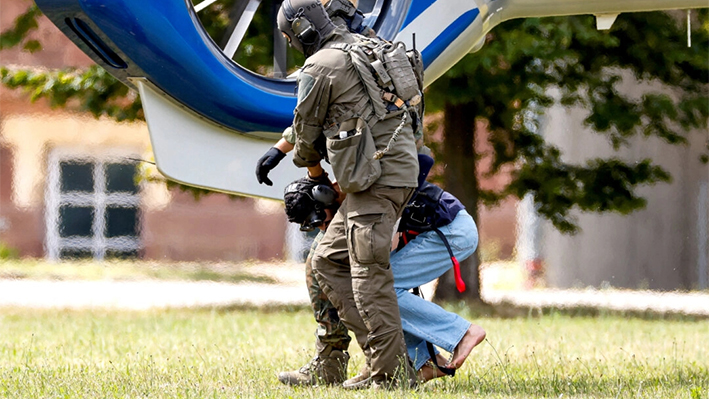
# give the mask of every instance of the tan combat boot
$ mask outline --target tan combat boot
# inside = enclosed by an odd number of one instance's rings
[[[278,378],[280,382],[288,385],[307,386],[340,384],[344,381],[347,374],[347,367],[349,359],[349,353],[328,347],[309,362],[298,370],[279,373]]]
[[[345,381],[342,386],[346,389],[352,390],[369,389],[367,388],[378,389],[387,389],[387,390],[400,388],[409,389],[415,388],[418,384],[416,371],[414,370],[410,361],[407,355],[406,363],[401,365],[397,373],[398,375],[385,380],[381,379],[376,379],[371,374],[371,367],[369,363],[365,364],[357,375]]]
[[[353,390],[365,389],[370,387],[372,383],[371,372],[370,366],[366,363],[361,369],[359,373],[353,377],[343,382],[343,388]]]

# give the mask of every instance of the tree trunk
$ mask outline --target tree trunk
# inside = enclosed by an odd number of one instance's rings
[[[466,208],[467,212],[478,222],[478,180],[476,171],[475,134],[475,121],[477,113],[472,104],[454,104],[447,103],[444,108],[443,159],[437,160],[444,164],[444,179],[445,189],[459,199]],[[480,300],[479,259],[477,250],[473,255],[460,263],[461,274],[467,289],[461,294],[456,288],[453,269],[444,274],[439,280],[434,296],[435,301],[468,300]]]

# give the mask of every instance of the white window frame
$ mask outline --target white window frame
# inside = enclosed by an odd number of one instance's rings
[[[126,159],[140,159],[135,151],[116,149],[97,152],[89,152],[72,149],[56,148],[49,153],[47,165],[47,180],[45,196],[45,229],[46,233],[45,246],[47,259],[53,261],[59,261],[62,250],[66,249],[91,251],[95,260],[104,260],[107,251],[137,251],[142,248],[139,229],[137,236],[106,237],[106,227],[105,218],[106,208],[110,206],[135,207],[140,213],[141,194],[142,190],[139,184],[137,194],[124,192],[118,193],[107,193],[105,169],[107,163],[126,163]],[[80,206],[89,206],[94,208],[91,237],[61,237],[59,230],[59,218],[60,208],[65,205]],[[77,192],[61,193],[60,162],[85,162],[93,164],[94,193]]]

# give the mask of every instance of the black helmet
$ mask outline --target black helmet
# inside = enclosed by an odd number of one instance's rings
[[[284,0],[279,10],[277,18],[277,23],[280,30],[288,36],[290,44],[292,47],[308,56],[314,54],[321,46],[324,41],[336,28],[319,0]]]
[[[317,182],[307,178],[302,178],[293,182],[286,187],[284,191],[284,195],[285,209],[288,221],[300,224],[303,231],[309,231],[319,226],[325,221],[326,217],[325,209],[336,209],[339,205],[336,201],[338,195],[334,188],[328,185]]]
[[[371,29],[364,24],[364,14],[349,0],[328,0],[324,5],[325,8],[328,15],[335,24],[339,24],[336,18],[341,18],[349,31],[355,33],[367,36]]]

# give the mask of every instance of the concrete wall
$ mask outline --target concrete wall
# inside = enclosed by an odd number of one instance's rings
[[[654,186],[640,188],[638,193],[647,199],[647,207],[630,215],[608,214],[604,215],[577,213],[581,232],[574,236],[562,235],[548,225],[544,225],[543,249],[546,265],[548,283],[555,287],[593,286],[607,286],[664,290],[706,288],[709,217],[709,196],[706,189],[709,184],[709,165],[699,162],[699,156],[702,150],[706,151],[709,135],[707,131],[688,132],[689,144],[684,146],[670,145],[660,139],[639,137],[631,140],[630,145],[615,153],[607,139],[581,126],[586,113],[579,110],[569,112],[555,107],[547,116],[547,125],[543,132],[546,139],[560,147],[567,161],[582,163],[591,158],[616,156],[626,161],[640,161],[648,157],[667,170],[674,177],[671,184],[660,183]],[[627,77],[620,89],[624,92],[638,97],[652,86],[640,84]]]

